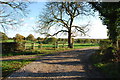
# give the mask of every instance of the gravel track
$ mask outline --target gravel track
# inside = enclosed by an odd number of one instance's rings
[[[89,56],[92,54],[94,54],[97,48],[98,47],[93,47],[95,48],[88,48],[76,50],[61,52],[57,54],[53,55],[49,55],[47,56],[41,57],[37,60],[27,65],[15,72],[5,79],[6,80],[92,80],[92,78],[103,78],[103,74],[102,76],[99,72],[92,68],[89,60]]]

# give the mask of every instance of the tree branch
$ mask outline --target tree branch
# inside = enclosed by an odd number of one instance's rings
[[[48,36],[54,36],[60,33],[61,32],[69,32],[66,30],[61,30],[57,32],[52,35],[51,35],[47,33],[40,33],[42,34],[46,34]]]
[[[89,2],[89,4],[90,4],[102,15],[100,16],[109,17],[107,13],[106,16],[103,12],[101,7],[99,6],[98,8],[97,3],[98,2]],[[99,4],[98,3],[98,5],[99,5]]]

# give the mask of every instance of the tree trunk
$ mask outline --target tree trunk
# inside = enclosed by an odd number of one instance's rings
[[[69,31],[68,34],[68,46],[69,48],[73,48],[72,42],[71,31]]]
[[[73,20],[74,19],[72,15],[71,15],[70,28],[68,30],[68,46],[69,48],[73,48],[72,39],[71,33],[72,35],[71,31]]]
[[[110,18],[109,29],[109,36],[110,40],[112,40],[113,47],[117,48],[117,38],[118,34],[116,30],[117,29],[117,25],[116,27],[115,22],[116,20],[112,18],[111,20]]]

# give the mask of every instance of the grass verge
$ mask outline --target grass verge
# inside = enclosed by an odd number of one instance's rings
[[[106,77],[115,78],[120,78],[120,63],[112,62],[103,62],[102,59],[103,55],[100,54],[99,51],[95,54],[91,55],[91,57],[90,58],[93,64],[93,66],[100,70],[102,73],[106,75]]]
[[[11,73],[17,70],[26,65],[35,60],[36,60],[35,57],[34,59],[30,59],[22,60],[6,60],[4,61],[3,59],[2,64],[2,77],[6,77],[7,76]]]

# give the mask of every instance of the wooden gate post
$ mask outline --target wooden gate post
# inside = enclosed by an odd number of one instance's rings
[[[56,42],[52,45],[54,45],[54,49],[56,49]]]
[[[63,44],[63,49],[64,47],[64,42]]]
[[[35,43],[32,43],[32,49],[35,49]]]
[[[42,43],[39,43],[39,48],[42,49]]]
[[[26,43],[24,43],[24,48],[26,51]]]
[[[74,38],[72,38],[72,46],[74,49]]]
[[[56,48],[59,48],[58,42],[56,42]]]

